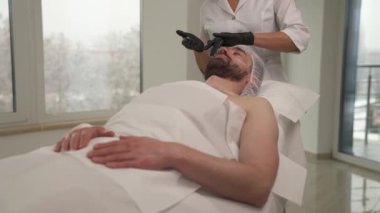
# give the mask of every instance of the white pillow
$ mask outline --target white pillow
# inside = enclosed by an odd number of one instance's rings
[[[277,81],[267,80],[262,83],[258,96],[265,97],[269,101],[276,112],[287,118],[293,122],[297,122],[319,98],[318,94],[308,89],[288,83]]]

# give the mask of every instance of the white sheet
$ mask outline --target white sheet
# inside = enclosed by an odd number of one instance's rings
[[[136,212],[155,212],[180,213],[193,212],[235,212],[239,213],[252,212],[282,212],[285,200],[277,195],[292,199],[295,203],[302,201],[303,188],[297,183],[297,175],[287,170],[288,166],[282,162],[294,163],[290,161],[281,160],[279,174],[276,180],[274,191],[263,209],[257,209],[251,206],[217,197],[200,191],[198,185],[188,181],[175,172],[164,172],[129,170],[130,176],[123,171],[113,171],[89,162],[85,154],[90,147],[82,151],[57,154],[50,152],[50,148],[44,148],[28,154],[7,159],[0,161],[0,212],[16,212],[20,213],[33,212]],[[145,135],[162,139],[180,141],[214,155],[229,158],[237,158],[239,130],[245,115],[243,111],[235,105],[228,102],[225,95],[200,82],[181,82],[171,84],[151,90],[145,91],[145,95],[135,99],[133,103],[116,115],[107,123],[106,127],[114,130],[119,134],[126,134]],[[280,139],[280,149],[286,152],[286,157],[298,155],[291,150],[287,150],[285,141],[302,145],[297,128],[293,125],[288,126],[284,118],[279,124],[283,135]],[[145,110],[144,116],[148,116],[152,118],[149,124],[141,122],[139,110]],[[191,97],[196,95],[201,100],[202,104],[194,104]],[[112,138],[102,138],[94,140],[91,144],[103,142]],[[172,101],[175,95],[181,95],[183,101]],[[162,123],[158,116],[163,116],[171,122]],[[204,112],[200,116],[190,113],[192,110]],[[302,190],[287,190],[283,184]],[[296,165],[295,170],[299,171],[305,167]],[[220,134],[219,128],[225,129],[225,134]],[[174,87],[183,83],[180,90]],[[208,141],[219,142],[223,143],[208,143]],[[279,114],[279,119],[286,115]],[[118,119],[120,116],[127,119]],[[301,181],[306,179],[302,176]],[[284,189],[288,191],[282,193]]]
[[[83,164],[76,158],[69,154],[58,155],[52,152],[47,148],[42,148],[26,155],[22,155],[5,159],[0,162],[0,168],[13,168],[11,169],[1,170],[0,181],[0,213],[7,213],[108,213],[118,213],[122,212],[133,213],[141,213],[131,196],[121,187],[106,175]],[[161,213],[232,213],[282,213],[284,204],[278,196],[271,194],[268,202],[262,209],[258,209],[246,204],[224,199],[200,190],[192,193],[180,202]]]
[[[240,129],[245,117],[245,112],[239,107],[227,100],[227,96],[203,83],[192,81],[194,82],[179,82],[167,84],[149,90],[135,99],[109,120],[105,126],[120,135],[134,135],[147,136],[169,141],[177,141],[206,153],[216,156],[230,159],[237,158],[237,154]],[[135,203],[139,210],[145,213],[162,211],[176,204],[198,189],[199,185],[189,181],[176,171],[153,171],[133,169],[109,169],[101,165],[93,164],[85,155],[94,144],[113,140],[117,138],[97,138],[91,141],[91,145],[81,151],[69,152],[62,155],[73,156],[86,166],[106,176],[124,189]],[[52,167],[39,167],[41,175],[48,176],[51,171]],[[42,149],[33,153],[32,155],[46,155],[47,149]],[[194,103],[192,96],[197,96],[198,103]],[[0,168],[12,172],[12,168]],[[23,164],[14,165],[23,168]],[[36,180],[32,176],[30,180]]]

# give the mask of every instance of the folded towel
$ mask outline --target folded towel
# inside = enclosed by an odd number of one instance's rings
[[[263,82],[258,95],[264,97],[269,100],[273,107],[275,111],[284,116],[295,123],[302,117],[319,98],[318,94],[306,88],[295,85],[288,83],[269,80],[263,81]]]

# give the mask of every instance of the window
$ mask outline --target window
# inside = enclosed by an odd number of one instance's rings
[[[119,108],[132,97],[139,93],[140,86],[139,39],[139,1],[110,0],[43,0],[42,4],[45,84],[45,95],[46,113],[50,114],[113,109]]]
[[[12,53],[11,46],[11,40],[9,12],[9,5],[7,0],[0,0],[0,113],[9,112],[14,112],[13,101],[13,92],[12,69],[12,62],[11,57]]]
[[[380,41],[379,43],[380,30],[377,26],[380,15],[377,10],[380,5],[380,1],[376,0],[365,0],[357,1],[349,0],[347,9],[347,26],[345,58],[343,82],[343,99],[341,121],[341,127],[339,147],[339,152],[357,157],[379,162],[380,158],[380,98]]]
[[[0,125],[8,125],[12,122],[27,124],[86,119],[107,116],[112,114],[140,92],[140,0],[66,0],[12,1],[12,12],[8,11],[8,0],[0,0]],[[6,112],[12,112],[17,119],[5,115]],[[14,45],[14,55],[12,51],[11,40]],[[12,61],[14,65],[14,72],[12,77]]]

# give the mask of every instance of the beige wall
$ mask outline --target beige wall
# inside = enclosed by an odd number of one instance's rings
[[[38,148],[44,146],[52,145],[58,141],[60,137],[64,135],[67,129],[60,129],[60,130],[41,132],[37,132],[24,134],[20,134],[8,136],[0,136],[0,159],[10,156],[27,152]]]
[[[205,1],[203,0],[191,0],[189,1],[188,2],[188,16],[187,14],[188,22],[188,32],[191,32],[197,35],[201,34],[200,33],[200,20],[199,11],[201,4]],[[187,67],[187,79],[192,80],[203,80],[203,76],[199,70],[197,66],[195,61],[193,52],[191,51],[187,51],[187,60],[188,58]]]
[[[186,79],[187,71],[187,51],[182,47],[180,37],[174,32],[178,29],[187,29],[188,26],[187,17],[188,0],[163,0],[155,1],[142,1],[143,5],[142,9],[143,13],[142,20],[142,35],[143,83],[143,87],[144,89],[167,82]]]
[[[344,10],[344,0],[296,0],[297,7],[302,11],[305,22],[309,25],[311,31],[312,37],[310,44],[306,52],[301,55],[288,55],[284,57],[286,61],[286,68],[289,74],[290,82],[308,87],[320,94],[320,100],[302,120],[302,132],[306,151],[316,154],[322,154],[331,153],[333,145],[336,143],[338,131],[340,86],[343,42]]]
[[[319,87],[321,64],[322,38],[323,20],[323,9],[324,5],[322,0],[316,0],[312,1],[308,0],[296,0],[297,7],[302,11],[303,18],[307,25],[309,26],[311,34],[311,40],[307,50],[300,55],[294,55],[288,54],[284,56],[286,66],[285,68],[288,74],[290,82],[299,85],[309,88],[319,93]],[[301,125],[304,141],[305,150],[312,152],[316,152],[318,145],[318,119],[319,103],[314,106],[302,120],[302,127]]]

